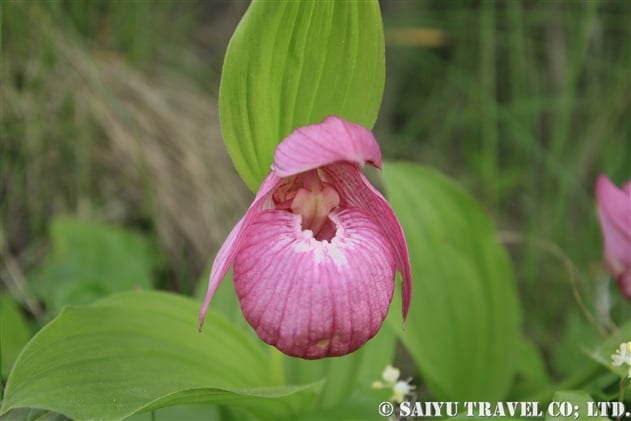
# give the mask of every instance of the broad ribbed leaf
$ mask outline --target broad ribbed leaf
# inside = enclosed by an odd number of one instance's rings
[[[0,294],[0,357],[1,367],[0,374],[4,380],[7,376],[12,366],[22,348],[28,341],[31,335],[27,322],[22,314],[18,305],[10,295]]]
[[[233,35],[227,51],[223,67],[219,101],[222,130],[227,149],[239,173],[254,192],[270,168],[275,146],[295,128],[320,121],[328,115],[334,114],[370,128],[377,117],[385,80],[385,63],[383,31],[378,1],[253,1]]]
[[[435,171],[418,165],[389,163],[384,166],[383,175],[388,197],[401,222],[408,241],[413,275],[413,294],[406,330],[400,335],[422,373],[435,399],[448,401],[463,400],[501,400],[508,392],[516,367],[516,357],[519,350],[519,332],[520,310],[511,265],[505,252],[498,243],[490,221],[480,208],[457,184]]]
[[[152,282],[152,267],[157,257],[149,242],[137,233],[120,227],[67,217],[57,217],[52,220],[50,228],[51,251],[43,265],[29,275],[28,287],[36,296],[44,302],[48,311],[55,314],[66,304],[88,304],[113,293],[137,288],[150,289]]]
[[[320,384],[271,387],[266,356],[253,341],[216,312],[208,312],[203,333],[197,332],[199,302],[171,294],[155,292],[129,292],[112,296],[89,306],[65,308],[57,318],[38,333],[26,346],[16,362],[7,384],[1,413],[20,407],[39,408],[61,413],[73,419],[120,419],[132,414],[166,406],[202,402],[213,402],[248,409],[259,416],[270,418],[290,418],[303,411],[315,396]]]

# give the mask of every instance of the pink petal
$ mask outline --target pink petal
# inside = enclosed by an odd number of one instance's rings
[[[261,185],[253,202],[242,219],[237,224],[232,230],[218,252],[213,262],[209,280],[208,290],[199,315],[199,331],[202,328],[206,311],[215,292],[225,275],[233,261],[243,239],[245,232],[253,219],[266,206],[265,202],[271,192],[280,183],[280,178],[271,171]]]
[[[616,187],[606,175],[600,175],[597,180],[596,185],[596,194],[599,207],[607,216],[621,226],[627,228],[631,226],[631,181],[627,183],[624,190]],[[628,231],[627,234],[631,235]]]
[[[631,193],[617,188],[606,175],[600,175],[596,184],[596,196],[598,207],[598,215],[604,239],[605,247],[605,257],[613,276],[616,277],[626,268],[627,270],[631,268]]]
[[[387,314],[394,287],[394,261],[390,246],[375,218],[359,208],[331,212],[330,217],[337,227],[336,235],[330,242],[314,240],[310,230],[301,230],[300,216],[283,211],[270,210],[256,214],[248,227],[235,260],[233,273],[235,287],[245,317],[263,341],[273,345],[288,355],[310,359],[343,355],[354,351],[377,333]]]
[[[335,116],[329,116],[320,123],[299,128],[293,132],[279,144],[275,152],[272,168],[280,177],[286,177],[330,164],[336,162],[343,161],[355,163],[361,166],[367,163],[379,168],[381,167],[381,154],[378,143],[370,131],[362,126],[344,120]]]
[[[324,172],[346,202],[341,204],[342,208],[349,206],[366,210],[371,214],[381,227],[387,238],[394,253],[397,270],[402,274],[402,311],[404,323],[407,316],[410,304],[412,290],[409,254],[404,233],[400,224],[392,208],[386,200],[370,183],[364,176],[356,165],[343,163],[326,166]]]

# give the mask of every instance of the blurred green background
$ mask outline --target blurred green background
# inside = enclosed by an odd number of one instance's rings
[[[222,58],[229,39],[248,2],[154,0],[10,1],[0,3],[2,31],[0,180],[2,283],[3,300],[18,303],[17,311],[36,329],[67,303],[86,303],[117,290],[155,287],[191,295],[229,231],[253,198],[236,174],[221,140],[217,103]],[[470,190],[495,221],[499,239],[507,245],[514,260],[524,312],[524,331],[542,349],[550,376],[558,378],[570,373],[582,356],[572,350],[599,337],[596,328],[585,319],[584,309],[601,325],[631,317],[628,303],[623,303],[604,269],[593,192],[596,175],[605,172],[620,186],[631,174],[631,1],[452,1],[381,1],[386,36],[387,80],[382,109],[375,130],[386,158],[421,162],[447,173]],[[574,294],[582,296],[583,310]]]

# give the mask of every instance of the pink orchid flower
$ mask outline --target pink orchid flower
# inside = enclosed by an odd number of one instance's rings
[[[622,293],[627,299],[631,300],[631,180],[628,181],[623,189],[618,189],[606,175],[600,175],[596,183],[596,195],[599,221],[604,239],[604,258],[610,273],[617,282]]]
[[[232,263],[235,289],[245,318],[264,342],[275,346],[287,355],[310,359],[344,355],[354,351],[375,335],[384,321],[392,298],[396,269],[402,274],[403,320],[407,315],[411,294],[411,272],[406,241],[400,225],[390,205],[361,173],[360,166],[368,163],[380,169],[382,157],[379,147],[371,132],[363,127],[331,115],[320,123],[296,129],[278,145],[270,171],[245,215],[234,228],[219,251],[212,266],[207,294],[200,313],[200,329],[213,294]]]

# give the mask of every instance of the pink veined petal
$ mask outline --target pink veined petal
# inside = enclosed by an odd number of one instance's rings
[[[338,163],[322,168],[329,180],[340,193],[340,197],[347,201],[341,206],[351,206],[364,209],[371,213],[382,229],[389,241],[395,256],[396,267],[402,277],[402,311],[404,327],[410,305],[412,291],[411,272],[409,254],[407,244],[403,230],[393,210],[387,201],[370,183],[361,172],[357,165],[345,163]]]
[[[261,212],[265,201],[269,195],[279,182],[280,178],[271,171],[261,185],[253,202],[242,219],[236,225],[232,230],[218,252],[213,262],[210,275],[208,289],[199,316],[199,330],[201,331],[204,321],[206,311],[215,292],[225,275],[233,261],[243,239],[244,234],[254,217]]]
[[[294,131],[279,144],[275,152],[272,168],[280,177],[286,177],[341,161],[352,162],[361,166],[368,163],[380,169],[382,159],[379,145],[371,132],[364,127],[344,120],[335,116],[329,116],[320,123],[299,128]]]
[[[604,239],[605,249],[605,255],[608,265],[613,272],[614,277],[619,275],[623,268],[631,268],[631,193],[618,188],[604,175],[600,175],[596,184],[596,195],[598,207],[598,215]]]
[[[377,333],[387,314],[394,287],[394,259],[390,245],[373,216],[360,209],[334,210],[329,216],[338,229],[331,242],[314,240],[310,230],[301,230],[300,216],[283,211],[267,210],[255,215],[248,228],[235,259],[233,273],[235,287],[243,314],[262,340],[289,355],[309,359],[343,355],[354,351]]]

